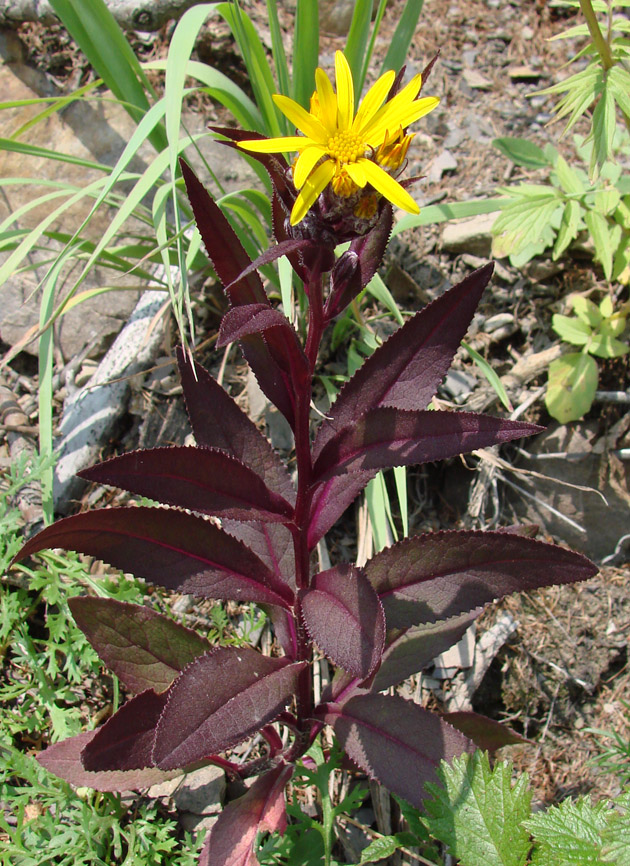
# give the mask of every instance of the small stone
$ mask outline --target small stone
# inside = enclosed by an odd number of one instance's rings
[[[457,253],[466,252],[482,256],[490,255],[492,237],[491,230],[497,214],[491,213],[477,216],[461,221],[448,223],[443,230],[442,239],[442,246],[445,251]]]
[[[486,319],[483,326],[483,330],[487,333],[492,333],[504,327],[514,324],[514,315],[510,313],[500,313]]]
[[[480,90],[488,90],[492,89],[492,82],[476,70],[472,69],[464,69],[463,74],[463,80],[470,88]]]
[[[530,26],[526,25],[520,29],[520,35],[523,40],[531,40],[534,38],[535,34],[534,30]]]
[[[469,49],[462,52],[461,56],[464,66],[469,67],[473,67],[475,63],[478,53],[478,51],[474,49]]]
[[[529,65],[516,65],[508,67],[508,74],[513,81],[532,81],[539,80],[543,74],[540,69],[535,69]]]
[[[225,791],[225,773],[218,766],[210,765],[187,774],[172,794],[173,801],[178,810],[184,812],[192,812],[196,815],[206,815],[216,813],[220,811]]]
[[[430,163],[427,170],[427,178],[430,182],[434,183],[439,181],[444,173],[454,171],[457,167],[457,160],[449,150],[445,149],[437,156]]]

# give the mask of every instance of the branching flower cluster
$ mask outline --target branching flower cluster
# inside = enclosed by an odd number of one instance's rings
[[[385,691],[418,671],[462,636],[487,603],[515,591],[587,579],[596,571],[586,558],[532,538],[527,530],[438,532],[409,538],[377,554],[361,568],[346,562],[318,572],[312,558],[317,544],[380,469],[442,459],[537,433],[536,425],[462,412],[432,411],[427,408],[464,335],[492,273],[492,264],[480,269],[411,318],[371,356],[343,388],[313,437],[310,413],[313,375],[324,330],[364,288],[380,266],[392,226],[394,205],[417,209],[399,178],[410,138],[406,127],[437,104],[435,98],[418,98],[419,76],[400,90],[401,77],[388,73],[372,86],[355,116],[351,77],[343,54],[336,55],[337,94],[321,69],[309,113],[281,96],[277,103],[306,135],[270,141],[234,129],[218,129],[232,148],[243,144],[266,167],[272,182],[275,245],[252,264],[224,215],[185,163],[182,170],[197,224],[231,306],[220,326],[218,346],[238,342],[264,393],[288,420],[295,440],[295,479],[264,437],[211,375],[180,351],[179,367],[196,446],[160,448],[123,454],[85,471],[82,477],[148,497],[170,507],[121,507],[81,513],[50,526],[23,547],[22,558],[49,546],[77,550],[180,593],[259,604],[269,615],[279,650],[271,658],[252,648],[214,647],[198,634],[148,609],[103,598],[85,597],[70,601],[75,619],[101,656],[134,696],[100,728],[47,748],[39,760],[69,781],[107,791],[141,787],[210,762],[237,778],[258,777],[246,793],[226,807],[210,835],[199,861],[206,866],[256,862],[253,846],[258,832],[286,828],[285,789],[296,763],[328,724],[353,764],[417,807],[441,759],[514,741],[512,732],[476,713],[437,714]],[[305,341],[266,295],[257,269],[285,254],[303,283],[309,306]],[[313,644],[331,660],[337,673],[319,702],[313,698]],[[241,765],[224,753],[258,731],[266,741],[266,754]],[[298,151],[294,167],[273,154],[281,149]],[[349,240],[349,248],[336,259],[335,246]]]

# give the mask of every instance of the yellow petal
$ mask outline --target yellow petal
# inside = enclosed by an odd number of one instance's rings
[[[347,163],[345,166],[346,171],[355,184],[361,188],[365,187],[367,180],[366,175],[361,166],[356,162],[354,163]],[[361,162],[365,162],[368,160],[361,160]]]
[[[422,82],[421,74],[417,74],[411,80],[400,92],[389,101],[375,114],[373,118],[366,123],[362,132],[365,137],[374,135],[374,131],[382,122],[391,129],[393,125],[386,120],[390,112],[395,113],[401,105],[409,106],[415,100],[420,90]]]
[[[361,159],[359,162],[369,183],[379,192],[391,202],[398,207],[411,213],[417,214],[420,210],[417,204],[405,189],[395,180],[378,166],[374,163],[366,159]]]
[[[326,130],[319,120],[309,113],[300,105],[290,98],[280,94],[273,94],[273,100],[277,106],[296,127],[315,142],[321,144],[326,144],[329,137]]]
[[[369,123],[373,115],[379,110],[391,87],[395,79],[395,72],[390,70],[378,79],[375,83],[368,91],[361,103],[358,110],[352,126],[352,131],[358,133],[362,125]]]
[[[300,155],[294,167],[294,183],[296,188],[299,189],[303,186],[307,178],[320,158],[326,154],[325,148],[319,145],[313,145],[304,149]]]
[[[407,105],[400,105],[386,114],[374,130],[370,131],[369,137],[366,132],[365,137],[369,144],[375,147],[379,146],[384,139],[387,130],[392,131],[400,128],[404,129],[437,107],[440,100],[435,97],[425,97],[417,100]]]
[[[332,160],[327,160],[316,168],[307,179],[294,204],[290,219],[291,225],[295,225],[301,221],[320,194],[328,184],[334,175],[335,165]]]
[[[354,112],[354,89],[351,70],[345,57],[341,51],[336,51],[335,56],[335,66],[337,95],[338,117],[337,121],[339,129],[346,130],[350,129]]]
[[[262,139],[246,140],[238,142],[238,146],[244,149],[260,153],[274,153],[289,152],[301,150],[312,144],[311,139],[301,136],[292,136],[267,139]]]
[[[337,124],[337,98],[334,92],[332,84],[327,74],[320,68],[316,68],[315,75],[316,86],[321,114],[320,119],[323,124],[331,135],[335,132]]]

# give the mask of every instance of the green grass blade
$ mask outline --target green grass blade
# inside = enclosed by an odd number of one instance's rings
[[[387,4],[387,0],[379,0],[379,5],[376,14],[368,47],[365,53],[361,75],[361,89],[363,88],[368,70],[370,67],[376,40]]]
[[[103,0],[90,0],[89,4],[82,0],[51,0],[51,5],[96,72],[116,97],[129,104],[128,110],[134,121],[139,122],[144,112],[150,108],[147,93],[154,94],[127,39]],[[166,137],[163,129],[155,129],[150,139],[156,150],[161,151],[166,145]]]
[[[69,95],[52,99],[32,100],[23,100],[22,104],[36,104],[37,102],[46,103],[47,107],[19,127],[10,137],[14,139],[18,139],[28,131],[42,121],[66,108],[67,106],[80,99],[102,84],[101,79],[96,79]],[[0,105],[0,109],[10,106],[6,105]]]
[[[363,84],[363,73],[368,42],[373,4],[372,0],[358,0],[355,4],[351,23],[344,52],[352,73],[355,89],[355,108],[360,98]]]
[[[61,259],[51,271],[45,281],[40,306],[39,324],[43,332],[40,337],[38,357],[39,376],[38,396],[39,451],[42,458],[51,458],[53,451],[53,402],[54,334],[52,328],[45,328],[45,322],[52,316],[57,283],[65,260]],[[42,473],[41,482],[42,505],[45,524],[51,523],[54,518],[53,495],[53,465],[50,461]]]
[[[277,6],[277,0],[266,0],[267,9],[272,43],[272,54],[280,93],[291,96],[291,87],[289,70],[278,17]]]
[[[319,13],[317,0],[298,0],[296,9],[295,30],[293,53],[293,99],[307,109],[309,108],[310,98],[315,88],[315,71],[317,67],[319,58]]]
[[[425,0],[407,0],[406,4],[395,31],[381,69],[381,74],[389,70],[399,71],[406,59]]]
[[[293,292],[293,270],[289,261],[286,256],[282,256],[278,261],[278,268],[280,284],[281,300],[284,314],[290,322],[293,322],[294,305]]]
[[[416,227],[439,223],[451,220],[475,216],[500,211],[505,204],[506,198],[491,198],[474,201],[469,201],[432,205],[423,208],[420,213],[416,215],[410,214],[406,215],[396,223],[392,232],[392,238],[402,232]]]
[[[394,467],[393,471],[400,511],[403,529],[403,536],[408,538],[409,532],[408,499],[407,494],[407,474],[405,465],[398,467]]]
[[[492,367],[479,353],[466,343],[462,342],[462,346],[478,366],[496,393],[504,407],[510,412],[513,412],[513,407],[505,389],[498,375]]]
[[[375,275],[368,284],[366,288],[374,298],[378,300],[392,315],[401,326],[404,321],[397,304],[391,293],[379,275]]]
[[[50,149],[7,138],[0,138],[0,150],[4,150],[22,154],[28,156],[51,159],[64,162],[68,164],[75,165],[108,173],[111,171],[111,167],[106,165],[66,154],[60,153]]]
[[[398,538],[394,526],[390,503],[383,472],[379,472],[377,476],[367,485],[365,494],[373,535],[375,552],[379,552],[393,543]]]
[[[272,99],[272,95],[278,91],[266,55],[264,47],[250,18],[243,12],[238,4],[223,2],[217,4],[217,10],[231,28],[246,66],[256,102],[260,109],[265,125],[265,133],[273,138],[282,135],[282,129],[279,118],[279,114]]]

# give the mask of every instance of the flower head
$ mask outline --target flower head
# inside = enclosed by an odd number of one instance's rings
[[[309,112],[285,95],[273,95],[276,105],[302,134],[277,138],[241,141],[238,146],[260,153],[298,152],[293,167],[293,181],[298,193],[290,218],[291,225],[299,223],[329,184],[335,196],[348,199],[356,194],[355,213],[366,212],[365,200],[375,201],[373,192],[364,197],[360,192],[368,185],[395,205],[411,213],[418,213],[419,209],[412,197],[394,177],[404,162],[412,136],[404,132],[409,125],[435,108],[440,101],[434,97],[417,98],[422,82],[419,73],[392,98],[386,101],[395,79],[395,73],[390,71],[381,76],[369,90],[355,113],[354,108],[354,87],[350,68],[342,51],[335,53],[336,94],[329,78],[321,68],[316,69],[316,90],[311,99]]]

